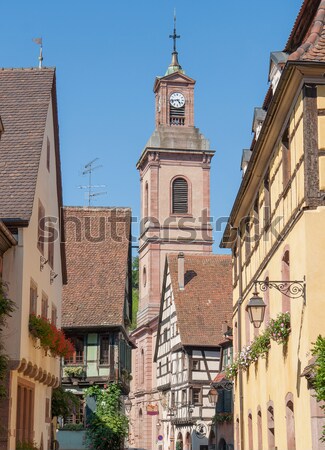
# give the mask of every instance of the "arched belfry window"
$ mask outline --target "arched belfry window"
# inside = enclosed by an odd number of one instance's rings
[[[183,178],[176,178],[172,184],[172,214],[184,214],[188,213],[188,185],[187,181]]]

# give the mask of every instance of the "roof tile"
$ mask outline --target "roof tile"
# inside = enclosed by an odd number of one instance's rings
[[[228,255],[185,255],[185,286],[184,290],[179,290],[178,285],[178,256],[171,253],[168,257],[168,262],[173,290],[179,330],[182,344],[189,346],[217,346],[223,339],[222,324],[226,322],[232,324],[232,288],[231,257]]]
[[[64,207],[64,218],[66,234],[66,245],[68,284],[63,288],[62,327],[91,326],[118,325],[124,325],[124,306],[129,254],[130,238],[131,210],[127,208],[98,208]]]

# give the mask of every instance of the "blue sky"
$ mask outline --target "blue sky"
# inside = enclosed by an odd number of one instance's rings
[[[250,147],[253,108],[262,104],[267,89],[269,52],[283,49],[303,0],[273,0],[269,2],[258,0],[223,2],[219,0],[186,1],[182,0],[132,0],[54,1],[15,0],[1,5],[0,56],[2,67],[29,67],[37,65],[38,47],[31,38],[42,36],[44,48],[44,66],[56,66],[64,201],[68,205],[85,205],[84,192],[77,186],[87,184],[87,179],[81,175],[83,166],[97,156],[102,167],[93,173],[94,184],[106,184],[107,195],[98,197],[93,205],[130,206],[135,216],[139,216],[139,179],[135,164],[154,127],[154,105],[153,84],[156,76],[164,74],[171,58],[172,42],[168,37],[173,31],[173,10],[177,11],[177,32],[182,36],[178,42],[179,60],[186,73],[197,81],[195,92],[195,124],[211,142],[211,147],[216,150],[211,173],[211,210],[214,218],[229,215],[241,179],[240,162],[242,149]],[[215,239],[219,244],[221,234],[216,232]]]

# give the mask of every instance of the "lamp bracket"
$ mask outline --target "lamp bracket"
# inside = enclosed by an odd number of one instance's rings
[[[301,281],[281,281],[259,280],[255,280],[255,288],[259,286],[260,290],[264,292],[268,289],[274,288],[287,297],[292,299],[303,298],[306,303],[305,293],[306,287],[305,280]]]

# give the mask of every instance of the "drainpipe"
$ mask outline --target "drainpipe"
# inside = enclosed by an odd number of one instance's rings
[[[241,247],[240,230],[237,229],[237,238],[238,260],[238,271],[239,277],[238,282],[239,294],[237,310],[237,322],[237,349],[238,353],[240,353],[242,346],[241,331],[242,333],[241,320],[241,311],[243,299],[242,297],[243,293],[242,280],[242,256]],[[244,441],[244,425],[243,402],[243,373],[240,367],[238,372],[239,384],[239,392],[240,426],[240,450],[244,450],[245,446]]]

